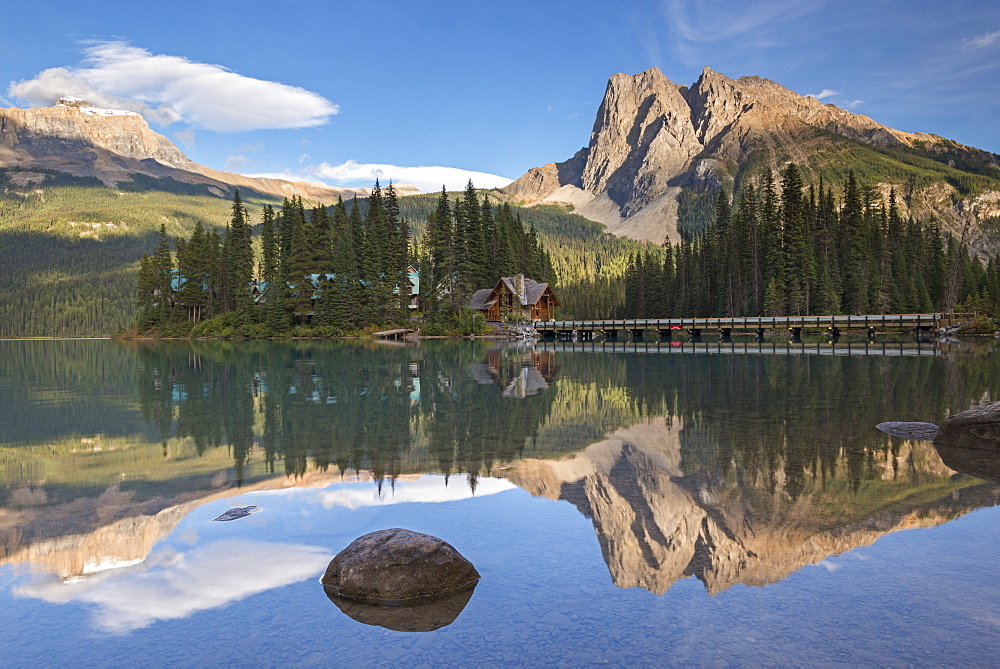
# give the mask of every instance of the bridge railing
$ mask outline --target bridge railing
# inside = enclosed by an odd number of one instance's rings
[[[569,331],[574,330],[642,330],[679,328],[686,329],[745,329],[804,327],[867,328],[876,326],[889,327],[938,327],[972,317],[965,314],[916,313],[912,314],[864,314],[809,316],[745,317],[670,318],[662,319],[616,319],[592,320],[537,321],[531,325],[537,330]]]

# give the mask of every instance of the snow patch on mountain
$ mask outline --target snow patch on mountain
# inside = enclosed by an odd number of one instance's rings
[[[73,96],[63,96],[57,102],[57,106],[74,107],[79,109],[81,113],[86,115],[109,116],[141,116],[135,112],[124,110],[108,109],[96,107],[91,103],[84,99]]]

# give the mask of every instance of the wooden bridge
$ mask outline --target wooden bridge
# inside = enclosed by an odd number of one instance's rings
[[[797,337],[806,329],[828,332],[832,336],[838,336],[842,330],[853,329],[865,330],[871,336],[881,329],[910,329],[918,333],[931,331],[970,318],[965,315],[934,313],[920,314],[899,314],[759,317],[637,319],[574,321],[536,321],[533,326],[543,337],[567,339],[575,333],[578,340],[591,340],[598,332],[609,340],[616,340],[621,336],[641,339],[647,331],[655,331],[664,339],[669,339],[674,332],[685,331],[693,337],[699,337],[704,330],[715,330],[725,339],[735,331],[754,333],[762,339],[766,330],[787,330],[790,336]]]
[[[534,350],[543,351],[582,353],[671,354],[705,354],[709,355],[744,354],[787,356],[799,355],[812,356],[882,356],[889,357],[940,356],[946,351],[934,342],[923,342],[918,339],[911,342],[894,341],[890,342],[878,342],[866,340],[843,343],[830,342],[794,343],[787,341],[726,342],[718,341],[707,342],[675,340],[668,342],[640,341],[598,341],[592,340],[584,342],[544,341],[535,345]]]

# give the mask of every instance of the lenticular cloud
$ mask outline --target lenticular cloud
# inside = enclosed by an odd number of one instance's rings
[[[336,105],[316,93],[298,87],[243,76],[222,66],[194,62],[182,57],[153,54],[146,50],[120,42],[101,42],[85,48],[85,58],[80,66],[51,68],[40,72],[35,78],[11,83],[7,93],[34,106],[52,105],[60,96],[71,95],[84,98],[98,106],[136,111],[152,122],[165,125],[180,121],[214,131],[237,131],[312,127],[326,123],[339,110]]]

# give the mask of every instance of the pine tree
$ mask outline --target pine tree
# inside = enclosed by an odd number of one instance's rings
[[[863,313],[869,311],[870,259],[861,194],[853,172],[849,172],[844,189],[844,203],[841,211],[840,226],[844,247],[843,256],[843,270],[844,292],[842,303],[846,309],[853,313]]]
[[[440,299],[441,291],[447,289],[445,285],[451,283],[455,273],[452,239],[452,220],[450,204],[446,191],[443,186],[436,210],[428,216],[428,228],[430,263],[430,271],[426,288],[427,292],[426,299],[429,311],[434,312],[440,308]],[[449,303],[449,311],[453,305]]]
[[[281,332],[288,326],[285,289],[286,285],[281,272],[280,242],[275,225],[275,214],[271,205],[265,205],[262,216],[261,253],[261,261],[259,274],[260,280],[266,284],[263,300],[263,320],[273,334]]]
[[[154,296],[153,315],[154,326],[161,327],[167,323],[170,314],[172,294],[173,262],[170,250],[170,243],[165,228],[165,224],[160,225],[157,248],[151,261],[152,291]]]
[[[783,238],[782,249],[785,283],[787,290],[786,308],[790,311],[790,315],[803,315],[809,313],[811,293],[815,283],[815,265],[807,206],[802,196],[803,185],[800,173],[795,163],[789,163],[782,175],[781,213]]]
[[[156,278],[152,259],[148,254],[144,254],[141,258],[137,285],[136,302],[138,309],[138,315],[137,326],[140,331],[145,331],[157,325],[158,315],[156,311],[157,300],[154,294],[156,290]]]
[[[211,297],[209,288],[211,279],[213,259],[209,236],[199,220],[189,240],[185,244],[176,243],[178,276],[183,280],[179,296],[180,301],[187,307],[194,322],[198,322],[203,314],[209,306]]]
[[[231,217],[225,241],[227,260],[227,270],[231,295],[231,310],[238,314],[241,320],[246,320],[252,307],[252,299],[250,286],[253,276],[254,259],[252,248],[252,233],[248,216],[237,189],[234,194]]]
[[[409,308],[411,293],[409,270],[411,262],[409,251],[409,227],[406,219],[401,216],[397,195],[391,180],[385,193],[385,206],[390,236],[390,246],[391,250],[390,261],[387,273],[394,277],[395,288],[398,299],[398,319],[403,320],[409,317]]]

